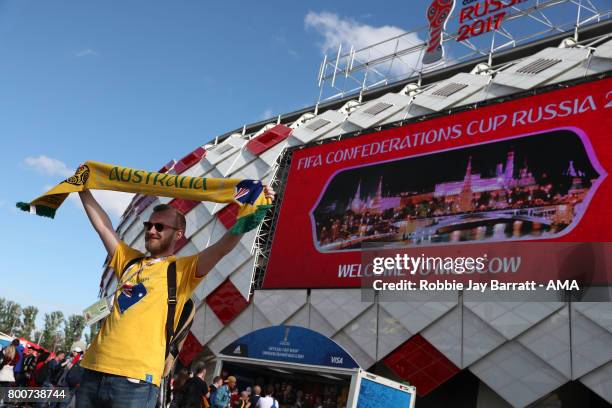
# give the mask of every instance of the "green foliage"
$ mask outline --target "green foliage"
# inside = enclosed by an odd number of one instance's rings
[[[14,334],[19,328],[21,324],[21,317],[22,309],[20,305],[15,302],[1,298],[0,299],[0,331],[6,334]]]
[[[64,321],[64,314],[60,311],[56,311],[49,313],[45,314],[45,325],[43,330],[42,337],[41,346],[51,351],[58,349],[61,345],[63,341],[63,336],[60,330],[60,326]]]
[[[38,309],[33,306],[27,306],[22,310],[23,316],[23,320],[21,325],[17,333],[17,337],[22,337],[34,341],[38,339],[31,339],[32,332],[35,328],[35,321],[38,313]]]
[[[85,327],[85,318],[81,315],[71,315],[65,323],[64,326],[64,337],[63,350],[68,352],[71,348],[73,343],[81,338],[83,331]]]

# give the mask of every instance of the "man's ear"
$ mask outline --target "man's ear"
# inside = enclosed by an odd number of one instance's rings
[[[182,239],[184,236],[184,231],[182,230],[178,230],[176,231],[177,235],[177,241]]]

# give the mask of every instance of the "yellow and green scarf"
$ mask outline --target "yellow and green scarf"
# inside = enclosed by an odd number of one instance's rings
[[[153,172],[106,164],[92,161],[88,161],[77,169],[76,173],[30,203],[17,202],[17,208],[42,216],[53,218],[57,210],[70,193],[90,189],[109,190],[185,199],[196,201],[210,201],[220,203],[235,203],[240,206],[236,222],[230,231],[235,234],[241,234],[256,228],[263,219],[267,209],[271,207],[271,201],[264,196],[262,181],[224,178],[208,178],[185,176]]]

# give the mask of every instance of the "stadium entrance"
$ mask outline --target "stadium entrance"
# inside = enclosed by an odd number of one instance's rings
[[[218,362],[219,375],[234,375],[238,381],[238,389],[244,390],[250,387],[253,393],[253,386],[257,384],[262,388],[261,395],[263,396],[267,387],[271,385],[275,391],[275,397],[279,402],[280,406],[293,406],[300,400],[303,407],[315,407],[320,406],[333,408],[346,406],[352,376],[344,372],[323,372],[313,368],[285,365],[281,367],[269,364],[265,365],[247,359],[231,360],[222,360]]]
[[[244,390],[256,384],[262,386],[262,395],[269,385],[273,385],[275,396],[281,406],[293,406],[300,400],[303,407],[316,407],[321,406],[325,408],[356,407],[358,402],[366,404],[375,396],[380,403],[380,398],[385,398],[392,404],[384,406],[399,406],[409,408],[413,406],[416,390],[412,387],[389,380],[361,370],[358,364],[344,349],[328,337],[307,328],[281,325],[259,329],[240,338],[223,349],[216,358],[214,376],[220,375],[225,378],[230,375],[237,377],[239,389]]]

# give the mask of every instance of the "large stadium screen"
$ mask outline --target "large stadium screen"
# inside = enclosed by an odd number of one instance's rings
[[[612,145],[610,138],[612,103],[612,80],[607,78],[556,90],[355,137],[294,151],[264,280],[264,288],[336,288],[361,286],[361,279],[371,273],[371,263],[364,261],[369,248],[416,252],[420,255],[456,254],[458,250],[489,253],[486,268],[493,272],[529,268],[529,262],[503,257],[503,250],[547,252],[532,243],[612,242],[612,185],[607,175],[612,167]],[[558,244],[564,254],[570,250]],[[552,250],[552,260],[560,255]],[[541,263],[531,268],[542,270]]]

